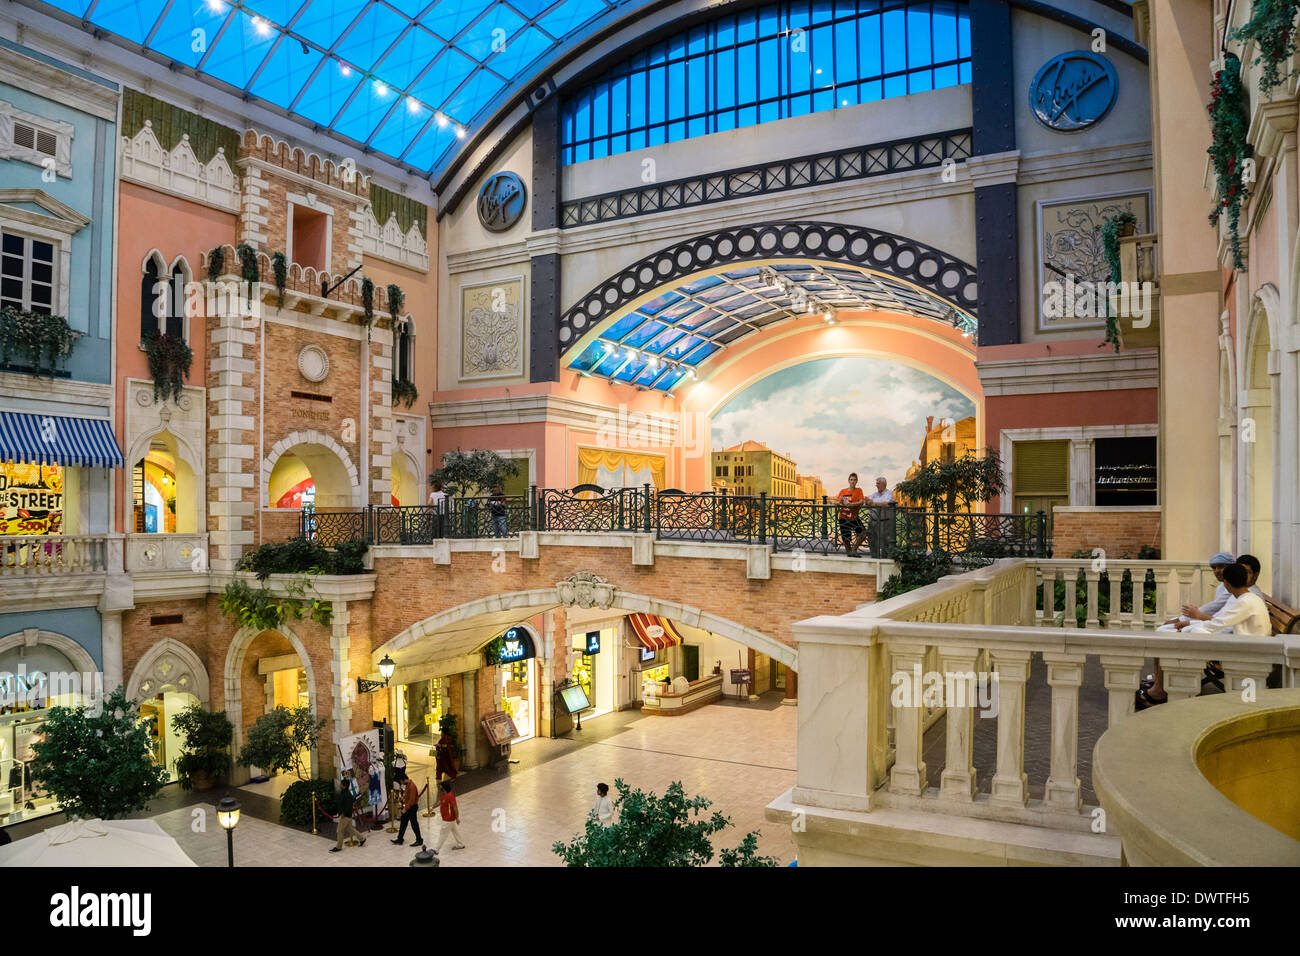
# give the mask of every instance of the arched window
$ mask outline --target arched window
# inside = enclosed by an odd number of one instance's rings
[[[403,321],[399,325],[394,358],[394,378],[398,380],[405,380],[409,381],[413,379],[413,346],[412,323],[409,317]]]
[[[697,25],[636,54],[569,98],[562,109],[562,160],[569,164],[760,123],[971,82],[969,18],[965,4],[940,0],[820,0],[810,4],[785,0]]]
[[[141,340],[155,331],[185,339],[184,309],[187,275],[184,267],[179,260],[168,275],[156,256],[152,256],[145,262],[141,290]]]

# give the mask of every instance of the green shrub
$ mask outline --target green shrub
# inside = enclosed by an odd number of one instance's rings
[[[884,600],[915,589],[934,583],[952,571],[952,557],[943,551],[930,552],[914,549],[901,549],[893,556],[899,572],[890,576],[878,593],[877,600]]]
[[[290,826],[310,826],[312,822],[312,796],[323,807],[332,812],[336,799],[336,788],[330,780],[320,779],[294,781],[285,791],[281,798],[280,819],[283,824]]]
[[[369,547],[368,542],[360,538],[339,543],[332,551],[313,539],[295,538],[288,541],[267,543],[243,556],[239,563],[239,570],[255,572],[259,580],[265,581],[271,574],[315,574],[340,575],[364,573],[364,557]]]
[[[225,711],[209,712],[197,703],[181,711],[173,720],[173,730],[184,739],[182,752],[175,765],[177,777],[183,789],[192,789],[194,776],[199,773],[205,774],[214,781],[228,774],[231,768],[230,748],[234,731]]]

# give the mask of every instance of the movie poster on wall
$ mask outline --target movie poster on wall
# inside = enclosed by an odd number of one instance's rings
[[[346,770],[354,771],[354,790],[362,799],[362,805],[369,808],[366,812],[379,820],[387,807],[388,786],[385,776],[385,765],[379,730],[375,729],[343,738],[337,744],[341,766]]]
[[[0,463],[0,535],[38,535],[59,534],[63,532],[64,490],[63,475],[60,466],[19,463]]]

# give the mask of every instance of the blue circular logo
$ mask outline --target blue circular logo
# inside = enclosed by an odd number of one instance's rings
[[[526,190],[521,178],[513,172],[499,172],[488,178],[481,189],[477,200],[477,210],[481,224],[490,231],[501,232],[509,229],[517,223],[523,214],[526,202]]]
[[[1031,84],[1029,96],[1031,109],[1042,124],[1058,132],[1071,132],[1086,129],[1101,120],[1112,107],[1117,96],[1118,84],[1116,71],[1106,58],[1088,51],[1075,51],[1061,54],[1051,59],[1038,71]]]

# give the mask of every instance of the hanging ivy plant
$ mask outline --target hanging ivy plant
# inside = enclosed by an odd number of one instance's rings
[[[395,407],[400,401],[406,408],[410,409],[418,398],[418,392],[414,384],[406,379],[394,379],[392,383],[392,403]]]
[[[211,250],[208,259],[208,272],[209,280],[215,281],[223,274],[225,258],[224,253],[224,246],[218,246]]]
[[[248,285],[248,294],[250,305],[254,294],[253,286],[260,281],[260,271],[258,265],[256,252],[250,245],[241,243],[236,249],[241,265],[241,277]]]
[[[1129,227],[1136,227],[1136,216],[1132,211],[1124,210],[1105,220],[1100,231],[1104,255],[1109,267],[1109,282],[1114,283],[1121,282],[1121,269],[1119,255],[1119,239],[1126,234]],[[1109,300],[1102,299],[1106,315],[1106,324],[1105,335],[1102,345],[1111,344],[1117,354],[1120,350],[1118,319],[1109,307]]]
[[[64,317],[16,309],[8,305],[0,310],[0,364],[8,365],[12,362],[31,368],[39,375],[53,375],[62,365],[81,334],[71,329]]]
[[[389,309],[393,322],[395,328],[400,316],[404,303],[404,293],[400,287],[396,283],[387,285],[386,291]]]
[[[275,283],[278,294],[277,308],[282,308],[287,279],[287,260],[284,252],[277,252],[272,255],[271,260]]]
[[[1244,43],[1253,42],[1259,52],[1252,65],[1262,67],[1259,83],[1260,93],[1267,95],[1290,76],[1290,72],[1282,73],[1281,66],[1297,52],[1296,20],[1300,7],[1300,0],[1253,0],[1251,7],[1251,19],[1239,28],[1230,32],[1229,37]]]
[[[1211,102],[1208,107],[1211,119],[1212,143],[1208,150],[1215,170],[1217,205],[1209,215],[1210,223],[1217,226],[1226,210],[1227,216],[1234,269],[1244,270],[1238,231],[1241,209],[1248,192],[1243,176],[1244,160],[1253,156],[1253,149],[1247,141],[1249,113],[1246,97],[1240,78],[1240,60],[1231,54],[1226,54],[1223,68],[1215,73],[1211,91]]]
[[[170,399],[178,402],[183,394],[185,379],[189,374],[193,357],[192,349],[179,337],[153,331],[144,336],[144,346],[153,383],[155,404]]]
[[[304,598],[305,588],[303,582],[291,582],[285,587],[289,594],[279,599],[266,587],[252,588],[243,579],[236,579],[226,586],[219,603],[222,612],[243,627],[252,627],[258,630],[275,630],[288,619],[300,620],[307,617],[328,628],[332,622],[332,607],[331,602]]]
[[[367,277],[363,277],[361,283],[361,298],[364,312],[363,319],[363,324],[368,327],[373,323],[374,317],[374,282]]]

